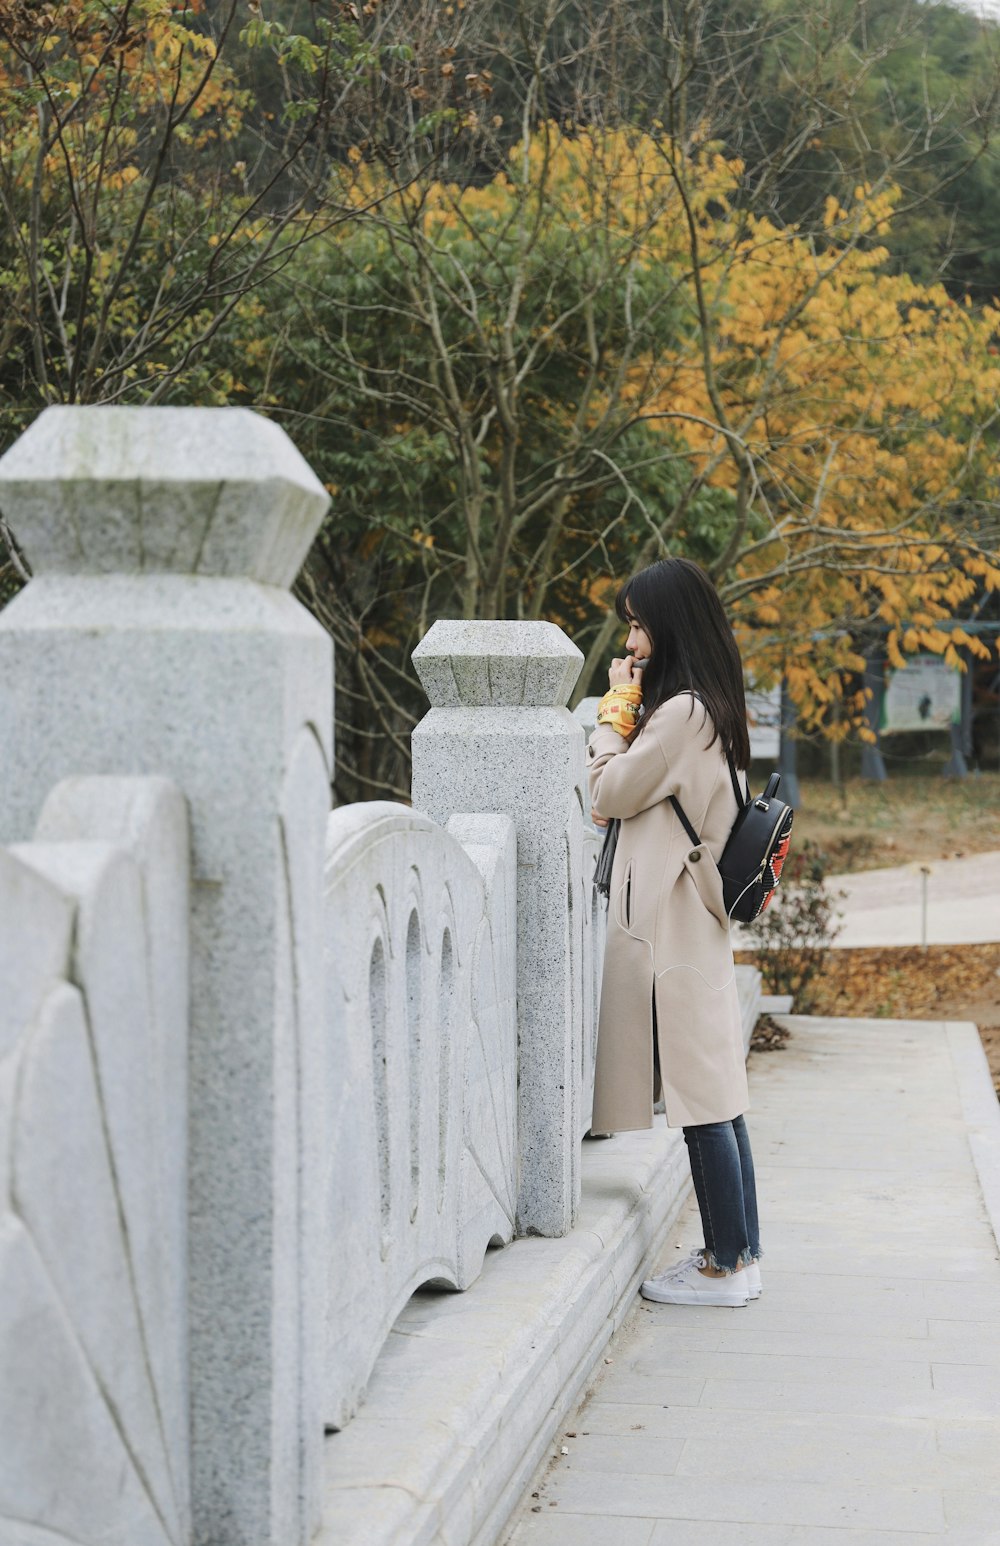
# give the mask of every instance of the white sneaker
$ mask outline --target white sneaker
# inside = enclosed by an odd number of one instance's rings
[[[747,1280],[749,1299],[753,1300],[760,1297],[762,1290],[761,1274],[759,1263],[755,1262],[746,1264],[745,1269]]]
[[[719,1278],[706,1276],[699,1269],[707,1264],[706,1256],[696,1251],[689,1258],[670,1269],[643,1282],[640,1287],[642,1297],[660,1303],[689,1304],[712,1304],[729,1307],[739,1307],[748,1304],[749,1294],[746,1268]]]

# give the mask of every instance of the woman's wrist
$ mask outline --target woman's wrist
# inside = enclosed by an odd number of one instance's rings
[[[597,724],[607,724],[624,737],[631,735],[638,725],[642,694],[641,684],[636,683],[614,685],[605,693],[599,704],[596,719]]]

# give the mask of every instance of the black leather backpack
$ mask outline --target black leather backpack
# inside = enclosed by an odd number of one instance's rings
[[[726,912],[733,921],[748,923],[759,917],[770,901],[779,883],[782,868],[789,849],[794,810],[776,797],[781,775],[772,773],[762,794],[754,799],[748,785],[744,797],[733,761],[730,755],[727,759],[734,791],[740,808],[718,865],[722,880]],[[670,796],[670,801],[693,844],[697,846],[701,841],[676,797]]]

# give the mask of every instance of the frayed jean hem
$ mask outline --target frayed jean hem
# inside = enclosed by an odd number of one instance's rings
[[[745,1250],[737,1256],[735,1265],[730,1265],[719,1261],[715,1253],[704,1246],[702,1251],[706,1264],[714,1269],[727,1275],[733,1275],[747,1266],[760,1261],[764,1252],[759,1250],[755,1256],[749,1250]]]

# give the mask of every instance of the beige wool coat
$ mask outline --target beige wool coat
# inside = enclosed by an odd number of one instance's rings
[[[651,1127],[653,1119],[652,999],[655,990],[662,1090],[668,1127],[728,1121],[748,1108],[746,1067],[732,949],[717,863],[739,809],[720,741],[710,746],[712,727],[702,702],[685,691],[655,709],[643,729],[628,742],[609,726],[598,725],[588,743],[587,756],[592,807],[600,817],[621,819],[611,883],[596,1062],[592,1132],[604,1133]],[[702,842],[694,846],[668,799],[675,794]]]

